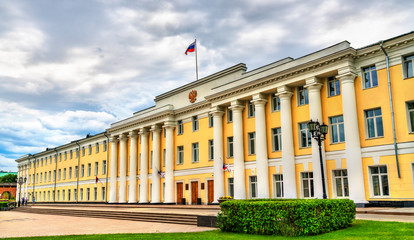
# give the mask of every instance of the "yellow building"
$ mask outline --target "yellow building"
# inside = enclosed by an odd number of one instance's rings
[[[239,64],[155,97],[155,106],[135,113],[131,117],[115,123],[103,133],[81,139],[59,147],[17,159],[20,175],[29,179],[22,187],[23,196],[38,202],[80,202],[198,204],[216,203],[220,196],[231,195],[237,199],[254,198],[322,198],[324,190],[329,198],[350,198],[358,205],[389,205],[414,206],[414,31],[406,34],[355,50],[345,41],[297,59],[287,58],[248,72],[245,64]],[[317,141],[311,137],[307,124],[311,119],[328,124],[328,132],[319,153]]]

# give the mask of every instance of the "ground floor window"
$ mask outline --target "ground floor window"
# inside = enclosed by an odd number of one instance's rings
[[[105,198],[105,187],[102,187],[101,194],[102,194],[101,198],[104,202]]]
[[[61,200],[60,199],[60,190],[57,190],[57,201]]]
[[[62,190],[62,201],[65,201],[65,190]]]
[[[228,178],[228,195],[234,198],[234,178]]]
[[[284,197],[283,182],[283,175],[281,174],[275,174],[277,175],[273,175],[274,185],[274,197],[277,198],[282,198]]]
[[[303,198],[310,198],[314,197],[314,187],[313,176],[313,172],[302,172],[301,175],[302,190],[302,194]]]
[[[86,196],[86,200],[89,201],[90,199],[90,188],[87,188]]]
[[[257,176],[251,176],[249,177],[250,193],[250,198],[257,198]]]
[[[94,201],[97,201],[97,197],[98,193],[97,191],[97,187],[94,187]]]
[[[348,181],[347,170],[333,170],[334,189],[335,191],[336,197],[349,197],[349,192]]]
[[[83,201],[83,188],[81,188],[80,191],[80,200]]]
[[[71,191],[72,190],[68,189],[68,201],[72,200],[71,199]]]
[[[78,198],[77,195],[77,189],[74,189],[73,196],[73,198],[76,202]]]
[[[377,197],[378,196],[389,196],[389,186],[388,179],[387,166],[383,165],[379,166],[370,166],[369,168],[371,179],[372,192],[373,196]]]

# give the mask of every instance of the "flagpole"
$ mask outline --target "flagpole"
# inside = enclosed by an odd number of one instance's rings
[[[197,43],[195,38],[195,53],[196,67],[196,80],[198,80],[198,67],[197,52]]]

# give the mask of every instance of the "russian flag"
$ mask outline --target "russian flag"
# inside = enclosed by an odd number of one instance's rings
[[[195,50],[195,46],[196,42],[192,42],[194,43],[190,44],[185,53],[187,56],[187,52],[194,52]]]
[[[227,171],[228,169],[228,168],[223,162],[223,171]]]

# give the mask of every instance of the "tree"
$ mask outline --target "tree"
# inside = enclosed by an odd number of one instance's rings
[[[13,174],[8,174],[2,177],[0,177],[0,182],[5,183],[16,183],[17,181],[17,175]]]

